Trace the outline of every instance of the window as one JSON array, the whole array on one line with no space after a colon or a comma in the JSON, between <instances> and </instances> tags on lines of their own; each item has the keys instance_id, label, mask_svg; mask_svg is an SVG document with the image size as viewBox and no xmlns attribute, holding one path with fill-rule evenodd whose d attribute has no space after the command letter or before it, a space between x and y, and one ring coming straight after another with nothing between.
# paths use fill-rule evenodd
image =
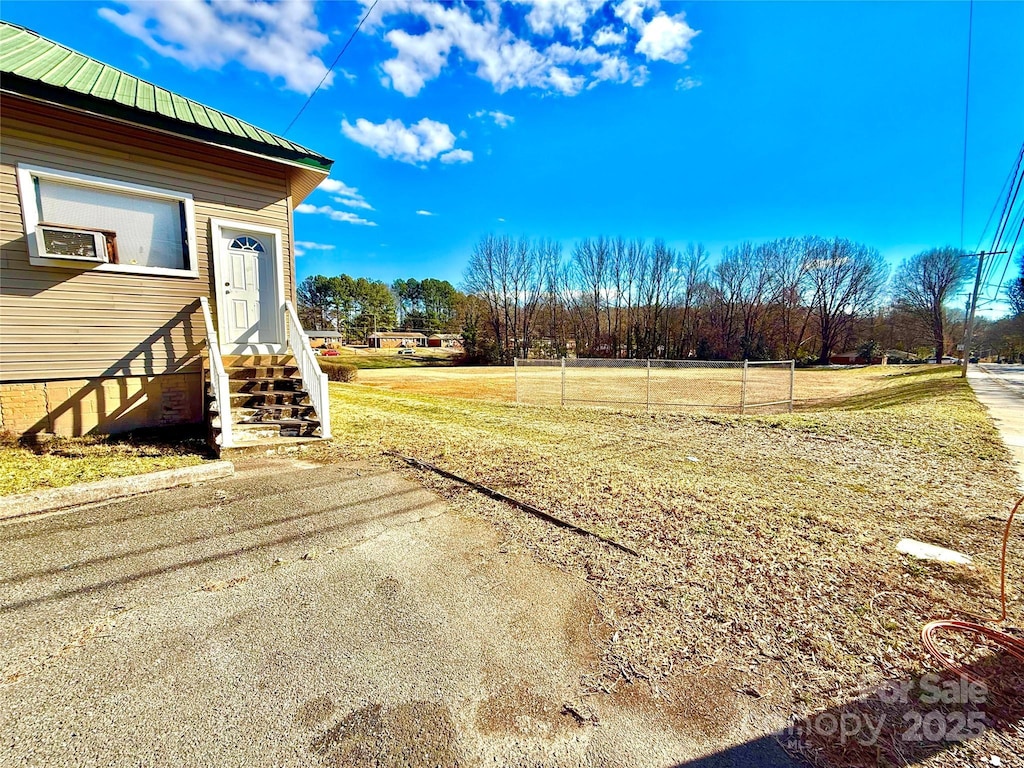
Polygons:
<instances>
[{"instance_id":1,"label":"window","mask_svg":"<svg viewBox=\"0 0 1024 768\"><path fill-rule=\"evenodd\" d=\"M187 194L101 179L60 171L19 165L19 188L32 264L55 266L83 266L86 261L95 270L196 277L193 199Z\"/></svg>"},{"instance_id":2,"label":"window","mask_svg":"<svg viewBox=\"0 0 1024 768\"><path fill-rule=\"evenodd\" d=\"M266 252L261 242L253 238L247 236L243 236L234 239L228 248L261 253Z\"/></svg>"}]
</instances>

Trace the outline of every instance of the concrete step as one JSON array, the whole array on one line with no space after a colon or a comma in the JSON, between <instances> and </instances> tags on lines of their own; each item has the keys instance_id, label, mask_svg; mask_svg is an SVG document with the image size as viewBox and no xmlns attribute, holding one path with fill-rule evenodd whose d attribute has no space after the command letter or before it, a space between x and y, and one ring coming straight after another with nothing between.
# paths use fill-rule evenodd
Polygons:
<instances>
[{"instance_id":1,"label":"concrete step","mask_svg":"<svg viewBox=\"0 0 1024 768\"><path fill-rule=\"evenodd\" d=\"M302 451L307 447L318 443L323 440L318 436L307 436L303 437L286 437L266 438L251 442L243 442L228 448L219 448L220 458L229 459L249 455L283 454Z\"/></svg>"}]
</instances>

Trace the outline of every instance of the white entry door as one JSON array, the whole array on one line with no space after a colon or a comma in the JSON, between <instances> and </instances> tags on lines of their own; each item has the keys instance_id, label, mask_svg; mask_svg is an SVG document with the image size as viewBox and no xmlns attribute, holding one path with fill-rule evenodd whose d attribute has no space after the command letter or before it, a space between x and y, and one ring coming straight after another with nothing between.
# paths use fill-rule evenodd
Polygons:
<instances>
[{"instance_id":1,"label":"white entry door","mask_svg":"<svg viewBox=\"0 0 1024 768\"><path fill-rule=\"evenodd\" d=\"M219 229L220 255L216 277L218 297L221 304L221 343L225 353L262 352L274 352L283 340L279 313L277 240L274 233L224 226Z\"/></svg>"}]
</instances>

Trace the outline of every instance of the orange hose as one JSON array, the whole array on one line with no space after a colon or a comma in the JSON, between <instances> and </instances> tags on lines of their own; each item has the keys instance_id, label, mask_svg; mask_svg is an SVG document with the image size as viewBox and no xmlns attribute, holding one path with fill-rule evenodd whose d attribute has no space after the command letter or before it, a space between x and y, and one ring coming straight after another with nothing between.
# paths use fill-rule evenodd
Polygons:
<instances>
[{"instance_id":1,"label":"orange hose","mask_svg":"<svg viewBox=\"0 0 1024 768\"><path fill-rule=\"evenodd\" d=\"M1024 641L1005 632L975 623L955 620L938 620L927 623L921 630L921 639L925 648L943 667L976 683L983 682L948 657L938 648L935 639L936 633L941 630L968 633L983 636L1015 658L1024 662ZM1024 501L1022 496L1011 510L1003 535L1001 555L1001 615L998 621L1004 623L1007 619L1006 588L1007 553L1009 536L1014 516Z\"/></svg>"}]
</instances>

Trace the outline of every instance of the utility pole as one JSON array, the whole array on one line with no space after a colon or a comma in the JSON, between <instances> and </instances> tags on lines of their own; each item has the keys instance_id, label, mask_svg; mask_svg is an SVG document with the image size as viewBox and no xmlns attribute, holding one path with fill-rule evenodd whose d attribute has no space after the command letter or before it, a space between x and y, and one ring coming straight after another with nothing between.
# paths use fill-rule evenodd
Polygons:
<instances>
[{"instance_id":1,"label":"utility pole","mask_svg":"<svg viewBox=\"0 0 1024 768\"><path fill-rule=\"evenodd\" d=\"M982 251L976 254L968 254L964 257L977 257L978 262L974 287L969 305L969 311L965 326L961 378L966 378L969 364L974 321L977 303L980 291L982 274L985 257L1007 253L1005 250L989 252Z\"/></svg>"}]
</instances>

